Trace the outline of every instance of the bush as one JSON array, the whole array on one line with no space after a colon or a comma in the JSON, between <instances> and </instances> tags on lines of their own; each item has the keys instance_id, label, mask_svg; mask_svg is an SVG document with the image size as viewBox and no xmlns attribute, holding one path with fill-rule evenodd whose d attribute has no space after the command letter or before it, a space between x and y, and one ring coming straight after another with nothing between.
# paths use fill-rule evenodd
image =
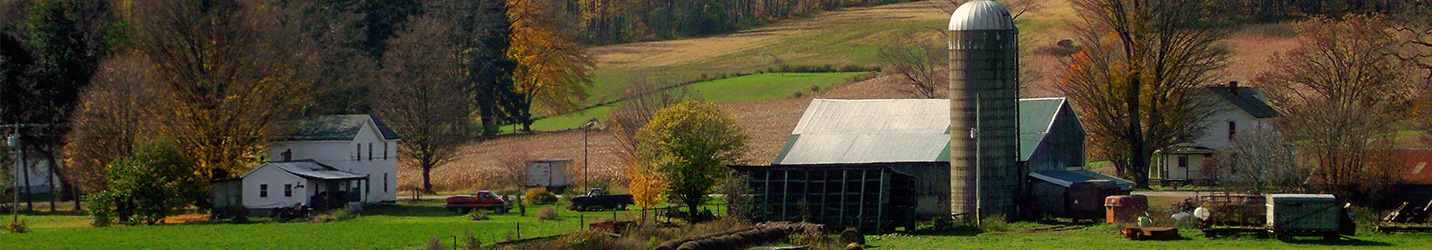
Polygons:
<instances>
[{"instance_id":1,"label":"bush","mask_svg":"<svg viewBox=\"0 0 1432 250\"><path fill-rule=\"evenodd\" d=\"M91 224L98 226L107 226L114 222L130 225L141 224L156 224L163 221L173 208L189 204L192 197L208 197L198 188L203 186L193 167L177 150L173 144L163 141L144 145L135 151L134 155L117 160L107 167L106 183L108 188L87 196L91 203L88 209L93 216Z\"/></svg>"},{"instance_id":2,"label":"bush","mask_svg":"<svg viewBox=\"0 0 1432 250\"><path fill-rule=\"evenodd\" d=\"M464 236L464 241L462 249L469 250L474 250L481 249L482 242L477 236L470 232L466 232Z\"/></svg>"},{"instance_id":3,"label":"bush","mask_svg":"<svg viewBox=\"0 0 1432 250\"><path fill-rule=\"evenodd\" d=\"M559 218L558 214L555 208L550 206L544 207L538 211L537 216L538 220L558 220Z\"/></svg>"},{"instance_id":4,"label":"bush","mask_svg":"<svg viewBox=\"0 0 1432 250\"><path fill-rule=\"evenodd\" d=\"M332 222L350 219L356 217L356 214L351 212L346 209L336 209L329 212L319 214L310 218L310 222L319 223L323 223Z\"/></svg>"},{"instance_id":5,"label":"bush","mask_svg":"<svg viewBox=\"0 0 1432 250\"><path fill-rule=\"evenodd\" d=\"M24 222L14 222L12 223L8 223L5 227L5 231L12 233L24 233L29 232L28 227Z\"/></svg>"},{"instance_id":6,"label":"bush","mask_svg":"<svg viewBox=\"0 0 1432 250\"><path fill-rule=\"evenodd\" d=\"M441 245L441 240L437 237L432 237L427 243L425 247L425 249L430 250L441 250L446 249Z\"/></svg>"},{"instance_id":7,"label":"bush","mask_svg":"<svg viewBox=\"0 0 1432 250\"><path fill-rule=\"evenodd\" d=\"M558 200L556 195L550 192L544 187L539 187L526 190L524 193L525 198L523 199L526 204L531 205L542 205L555 203Z\"/></svg>"},{"instance_id":8,"label":"bush","mask_svg":"<svg viewBox=\"0 0 1432 250\"><path fill-rule=\"evenodd\" d=\"M487 212L486 211L476 210L472 210L468 215L469 219L474 220L486 220L490 219Z\"/></svg>"},{"instance_id":9,"label":"bush","mask_svg":"<svg viewBox=\"0 0 1432 250\"><path fill-rule=\"evenodd\" d=\"M980 229L985 232L989 232L993 231L998 232L1009 231L1011 227L1007 221L1005 216L1001 214L994 214L987 217L983 218L979 226Z\"/></svg>"}]
</instances>

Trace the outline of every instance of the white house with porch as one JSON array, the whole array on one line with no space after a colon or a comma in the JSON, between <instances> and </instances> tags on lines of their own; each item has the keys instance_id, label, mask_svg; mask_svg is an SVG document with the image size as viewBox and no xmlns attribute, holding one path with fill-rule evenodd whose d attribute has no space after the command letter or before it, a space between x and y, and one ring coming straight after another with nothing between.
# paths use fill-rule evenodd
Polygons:
<instances>
[{"instance_id":1,"label":"white house with porch","mask_svg":"<svg viewBox=\"0 0 1432 250\"><path fill-rule=\"evenodd\" d=\"M1191 143L1178 144L1155 152L1155 157L1149 172L1149 181L1165 184L1193 183L1206 180L1204 169L1205 163L1209 163L1216 151L1227 147L1237 140L1239 134L1244 134L1259 130L1272 128L1272 119L1279 116L1278 112L1268 105L1258 88L1241 86L1236 82L1205 87L1200 93L1200 97L1209 99L1214 112L1206 121L1208 126L1202 135Z\"/></svg>"},{"instance_id":2,"label":"white house with porch","mask_svg":"<svg viewBox=\"0 0 1432 250\"><path fill-rule=\"evenodd\" d=\"M241 205L253 209L284 207L300 204L318 207L336 207L348 202L376 203L397 201L396 170L400 137L377 117L365 114L323 116L287 123L295 128L293 132L268 145L270 161L234 179L215 181L214 202L217 207Z\"/></svg>"}]
</instances>

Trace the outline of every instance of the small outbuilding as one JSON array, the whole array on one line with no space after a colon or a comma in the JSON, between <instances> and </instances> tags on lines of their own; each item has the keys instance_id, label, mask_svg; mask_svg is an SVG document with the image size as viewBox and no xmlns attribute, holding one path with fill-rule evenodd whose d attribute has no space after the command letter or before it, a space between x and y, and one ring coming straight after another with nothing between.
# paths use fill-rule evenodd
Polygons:
<instances>
[{"instance_id":1,"label":"small outbuilding","mask_svg":"<svg viewBox=\"0 0 1432 250\"><path fill-rule=\"evenodd\" d=\"M217 207L225 207L240 205L252 209L269 209L283 207L291 207L297 204L320 208L337 208L352 202L361 202L364 194L362 188L365 176L339 170L311 160L286 162L268 162L234 179L215 182L215 196L221 195L215 201Z\"/></svg>"}]
</instances>

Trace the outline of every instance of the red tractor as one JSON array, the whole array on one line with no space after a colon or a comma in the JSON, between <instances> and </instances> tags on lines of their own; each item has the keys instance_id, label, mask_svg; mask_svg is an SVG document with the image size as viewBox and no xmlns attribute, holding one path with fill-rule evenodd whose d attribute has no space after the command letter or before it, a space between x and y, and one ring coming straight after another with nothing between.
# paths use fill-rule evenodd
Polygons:
<instances>
[{"instance_id":1,"label":"red tractor","mask_svg":"<svg viewBox=\"0 0 1432 250\"><path fill-rule=\"evenodd\" d=\"M483 190L474 195L460 195L447 198L445 207L449 210L462 214L468 214L471 210L484 209L492 210L495 213L504 213L512 208L511 203L496 195L490 191Z\"/></svg>"}]
</instances>

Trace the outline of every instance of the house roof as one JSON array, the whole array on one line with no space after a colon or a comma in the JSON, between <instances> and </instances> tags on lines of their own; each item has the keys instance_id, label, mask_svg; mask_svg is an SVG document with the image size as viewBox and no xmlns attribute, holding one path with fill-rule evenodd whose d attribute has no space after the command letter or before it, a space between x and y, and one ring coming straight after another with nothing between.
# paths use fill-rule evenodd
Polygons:
<instances>
[{"instance_id":1,"label":"house roof","mask_svg":"<svg viewBox=\"0 0 1432 250\"><path fill-rule=\"evenodd\" d=\"M1076 170L1061 170L1041 171L1030 173L1029 176L1034 178L1065 187L1069 187L1076 183L1092 180L1107 180L1112 182L1124 190L1131 190L1135 186L1134 182L1111 176L1106 175L1085 169L1078 169Z\"/></svg>"},{"instance_id":2,"label":"house roof","mask_svg":"<svg viewBox=\"0 0 1432 250\"><path fill-rule=\"evenodd\" d=\"M1395 150L1394 155L1397 166L1396 170L1401 179L1404 184L1417 185L1432 185L1432 166L1428 166L1432 163L1432 149L1405 149L1403 150Z\"/></svg>"},{"instance_id":3,"label":"house roof","mask_svg":"<svg viewBox=\"0 0 1432 250\"><path fill-rule=\"evenodd\" d=\"M375 126L377 130L385 140L397 140L402 138L377 117L369 114L354 114L350 115L334 115L320 116L289 122L296 129L287 135L279 139L283 141L320 141L351 140L355 138L364 125L371 121Z\"/></svg>"},{"instance_id":4,"label":"house roof","mask_svg":"<svg viewBox=\"0 0 1432 250\"><path fill-rule=\"evenodd\" d=\"M774 160L772 164L811 164L949 161L950 123L950 102L944 99L886 99L848 100L814 99L811 103L790 136L782 150ZM1021 160L1029 159L1040 142L1049 131L1055 116L1066 107L1064 98L1020 99Z\"/></svg>"},{"instance_id":5,"label":"house roof","mask_svg":"<svg viewBox=\"0 0 1432 250\"><path fill-rule=\"evenodd\" d=\"M273 167L305 179L330 180L361 179L365 176L339 170L327 165L322 164L311 160L303 161L279 162L267 162L254 170L266 167Z\"/></svg>"},{"instance_id":6,"label":"house roof","mask_svg":"<svg viewBox=\"0 0 1432 250\"><path fill-rule=\"evenodd\" d=\"M1236 85L1220 85L1210 86L1205 88L1219 98L1228 102L1256 118L1270 118L1279 116L1279 113L1266 103L1260 96L1255 88L1247 87L1239 87Z\"/></svg>"}]
</instances>

